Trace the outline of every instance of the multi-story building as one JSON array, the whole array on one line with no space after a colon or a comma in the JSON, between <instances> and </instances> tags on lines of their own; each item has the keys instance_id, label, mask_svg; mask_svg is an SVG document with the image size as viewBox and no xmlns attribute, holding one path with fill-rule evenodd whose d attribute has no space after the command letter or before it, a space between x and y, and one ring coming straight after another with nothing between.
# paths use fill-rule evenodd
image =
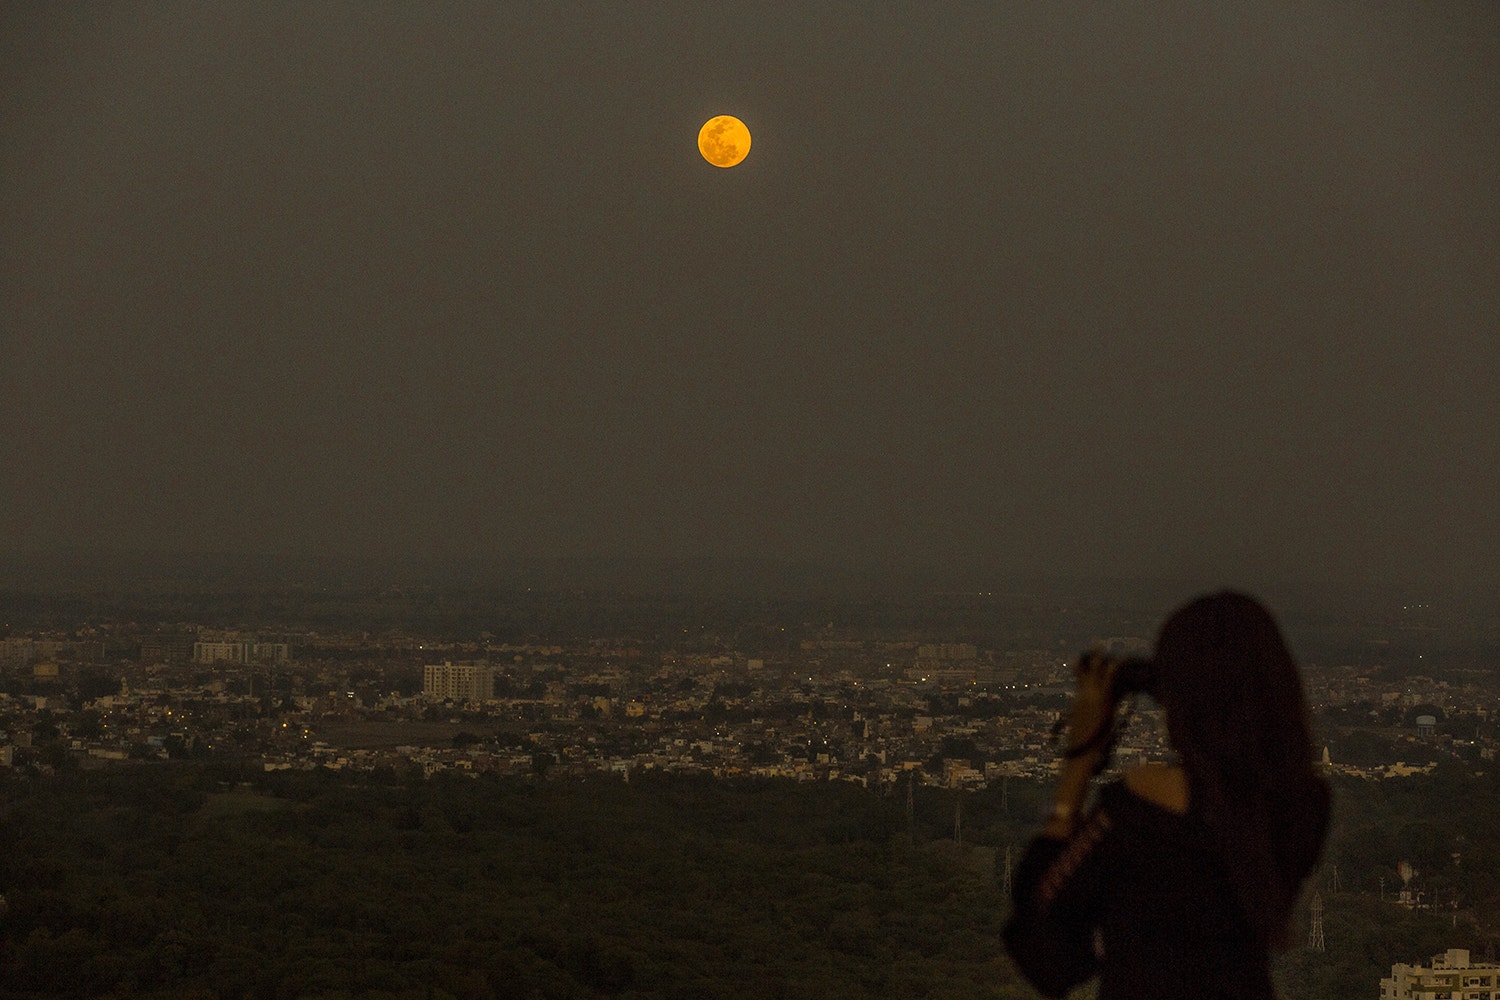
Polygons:
<instances>
[{"instance_id":1,"label":"multi-story building","mask_svg":"<svg viewBox=\"0 0 1500 1000\"><path fill-rule=\"evenodd\" d=\"M456 664L446 661L442 664L424 665L423 697L437 701L484 701L494 699L494 669L486 663L464 663Z\"/></svg>"},{"instance_id":2,"label":"multi-story building","mask_svg":"<svg viewBox=\"0 0 1500 1000\"><path fill-rule=\"evenodd\" d=\"M193 644L193 661L200 663L229 662L234 663L269 662L286 662L289 657L289 646L284 642L259 642L239 640L215 640L211 641L198 641Z\"/></svg>"},{"instance_id":3,"label":"multi-story building","mask_svg":"<svg viewBox=\"0 0 1500 1000\"><path fill-rule=\"evenodd\" d=\"M976 645L965 643L938 643L919 645L917 649L917 661L932 660L961 661L972 661L978 659L978 649Z\"/></svg>"},{"instance_id":4,"label":"multi-story building","mask_svg":"<svg viewBox=\"0 0 1500 1000\"><path fill-rule=\"evenodd\" d=\"M1463 949L1450 949L1433 957L1429 966L1393 965L1390 977L1381 981L1381 1000L1500 1000L1500 964L1470 961L1470 951Z\"/></svg>"},{"instance_id":5,"label":"multi-story building","mask_svg":"<svg viewBox=\"0 0 1500 1000\"><path fill-rule=\"evenodd\" d=\"M194 654L195 638L191 634L181 633L154 633L141 636L141 663L148 664L181 662L191 658Z\"/></svg>"},{"instance_id":6,"label":"multi-story building","mask_svg":"<svg viewBox=\"0 0 1500 1000\"><path fill-rule=\"evenodd\" d=\"M251 644L240 641L200 641L193 644L193 661L199 663L210 663L219 662L242 663L247 662Z\"/></svg>"},{"instance_id":7,"label":"multi-story building","mask_svg":"<svg viewBox=\"0 0 1500 1000\"><path fill-rule=\"evenodd\" d=\"M256 642L252 644L251 653L252 658L258 662L268 662L283 663L288 661L290 656L290 649L288 644L283 642Z\"/></svg>"},{"instance_id":8,"label":"multi-story building","mask_svg":"<svg viewBox=\"0 0 1500 1000\"><path fill-rule=\"evenodd\" d=\"M22 663L31 661L36 656L33 639L26 637L7 637L0 640L0 662L13 661Z\"/></svg>"}]
</instances>

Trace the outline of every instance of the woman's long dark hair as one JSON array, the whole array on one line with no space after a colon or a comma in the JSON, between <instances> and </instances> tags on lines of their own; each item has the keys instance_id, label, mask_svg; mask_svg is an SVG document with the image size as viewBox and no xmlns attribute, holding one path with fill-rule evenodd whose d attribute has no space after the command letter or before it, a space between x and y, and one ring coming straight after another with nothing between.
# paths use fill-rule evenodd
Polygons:
<instances>
[{"instance_id":1,"label":"woman's long dark hair","mask_svg":"<svg viewBox=\"0 0 1500 1000\"><path fill-rule=\"evenodd\" d=\"M1224 592L1197 599L1173 614L1163 626L1155 649L1156 696L1165 710L1169 735L1188 777L1191 806L1213 829L1226 871L1252 928L1269 947L1286 947L1290 915L1302 882L1316 863L1328 822L1329 786L1316 772L1305 697L1299 672L1272 616L1257 602L1242 594Z\"/></svg>"}]
</instances>

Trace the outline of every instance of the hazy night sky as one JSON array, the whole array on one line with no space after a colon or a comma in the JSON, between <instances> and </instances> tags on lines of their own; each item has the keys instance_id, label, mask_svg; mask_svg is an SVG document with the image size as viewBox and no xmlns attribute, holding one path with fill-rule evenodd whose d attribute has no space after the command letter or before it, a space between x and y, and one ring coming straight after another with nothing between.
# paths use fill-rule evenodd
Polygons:
<instances>
[{"instance_id":1,"label":"hazy night sky","mask_svg":"<svg viewBox=\"0 0 1500 1000\"><path fill-rule=\"evenodd\" d=\"M357 555L765 556L818 561L958 562L1026 573L1170 574L1215 581L1363 579L1462 584L1500 579L1500 4L1466 3L1201 4L431 3L4 5L0 26L0 547L113 546L152 550ZM750 158L729 171L705 164L694 144L703 121L736 114L755 136Z\"/></svg>"}]
</instances>

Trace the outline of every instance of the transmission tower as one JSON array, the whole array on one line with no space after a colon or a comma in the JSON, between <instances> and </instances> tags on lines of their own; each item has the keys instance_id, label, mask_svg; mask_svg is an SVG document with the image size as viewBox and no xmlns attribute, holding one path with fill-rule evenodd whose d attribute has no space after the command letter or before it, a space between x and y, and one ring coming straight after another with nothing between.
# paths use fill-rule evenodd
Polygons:
<instances>
[{"instance_id":1,"label":"transmission tower","mask_svg":"<svg viewBox=\"0 0 1500 1000\"><path fill-rule=\"evenodd\" d=\"M1003 814L1008 816L1009 812L1008 793L1009 779L1009 775L1002 776L1002 800L1001 805Z\"/></svg>"},{"instance_id":2,"label":"transmission tower","mask_svg":"<svg viewBox=\"0 0 1500 1000\"><path fill-rule=\"evenodd\" d=\"M1311 922L1309 934L1308 949L1320 952L1326 952L1326 947L1323 924L1323 904L1321 894L1315 893L1310 904Z\"/></svg>"},{"instance_id":3,"label":"transmission tower","mask_svg":"<svg viewBox=\"0 0 1500 1000\"><path fill-rule=\"evenodd\" d=\"M906 792L906 814L909 835L914 841L914 803L913 780L913 771L907 771L908 778Z\"/></svg>"},{"instance_id":4,"label":"transmission tower","mask_svg":"<svg viewBox=\"0 0 1500 1000\"><path fill-rule=\"evenodd\" d=\"M956 844L962 844L961 833L961 806L962 798L955 798L954 827L954 840Z\"/></svg>"},{"instance_id":5,"label":"transmission tower","mask_svg":"<svg viewBox=\"0 0 1500 1000\"><path fill-rule=\"evenodd\" d=\"M1341 891L1341 887L1338 868L1337 864L1333 864L1330 879L1330 893L1337 894Z\"/></svg>"},{"instance_id":6,"label":"transmission tower","mask_svg":"<svg viewBox=\"0 0 1500 1000\"><path fill-rule=\"evenodd\" d=\"M1012 891L1012 845L1007 845L1005 851L1005 858L1003 870L1003 891L1005 895L1009 896Z\"/></svg>"}]
</instances>

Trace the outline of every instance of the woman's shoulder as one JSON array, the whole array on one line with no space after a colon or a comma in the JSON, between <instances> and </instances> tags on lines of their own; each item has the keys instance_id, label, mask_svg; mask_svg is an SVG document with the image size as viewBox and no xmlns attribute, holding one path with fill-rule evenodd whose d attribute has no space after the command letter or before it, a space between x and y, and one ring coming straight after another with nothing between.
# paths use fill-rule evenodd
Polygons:
<instances>
[{"instance_id":1,"label":"woman's shoulder","mask_svg":"<svg viewBox=\"0 0 1500 1000\"><path fill-rule=\"evenodd\" d=\"M1189 812L1190 800L1189 785L1186 774L1180 767L1162 764L1150 764L1134 768L1126 772L1121 783L1123 789L1133 797L1177 815L1185 815Z\"/></svg>"}]
</instances>

